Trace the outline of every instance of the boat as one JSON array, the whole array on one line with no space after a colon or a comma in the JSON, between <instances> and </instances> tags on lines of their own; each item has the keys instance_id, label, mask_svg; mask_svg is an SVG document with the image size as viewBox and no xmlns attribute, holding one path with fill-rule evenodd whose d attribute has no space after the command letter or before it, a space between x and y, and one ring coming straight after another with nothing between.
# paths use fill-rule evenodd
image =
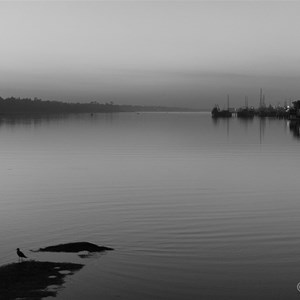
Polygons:
<instances>
[{"instance_id":1,"label":"boat","mask_svg":"<svg viewBox=\"0 0 300 300\"><path fill-rule=\"evenodd\" d=\"M255 113L255 109L252 107L249 108L248 105L248 96L245 96L245 106L238 109L237 112L237 117L240 118L250 119L254 118Z\"/></svg>"},{"instance_id":2,"label":"boat","mask_svg":"<svg viewBox=\"0 0 300 300\"><path fill-rule=\"evenodd\" d=\"M212 118L230 118L232 117L232 113L229 108L229 95L227 95L227 110L224 109L222 110L221 111L218 105L215 105L211 112L212 116Z\"/></svg>"},{"instance_id":3,"label":"boat","mask_svg":"<svg viewBox=\"0 0 300 300\"><path fill-rule=\"evenodd\" d=\"M245 107L243 108L241 108L237 110L237 117L240 118L246 118L251 119L249 118L254 118L255 111L254 108L250 107L252 108Z\"/></svg>"},{"instance_id":4,"label":"boat","mask_svg":"<svg viewBox=\"0 0 300 300\"><path fill-rule=\"evenodd\" d=\"M293 105L290 109L289 107L288 114L288 119L293 122L300 122L300 100L297 100L292 102Z\"/></svg>"},{"instance_id":5,"label":"boat","mask_svg":"<svg viewBox=\"0 0 300 300\"><path fill-rule=\"evenodd\" d=\"M228 110L220 110L220 108L216 105L212 110L211 112L212 116L212 118L228 118L232 117L232 112L231 112Z\"/></svg>"}]
</instances>

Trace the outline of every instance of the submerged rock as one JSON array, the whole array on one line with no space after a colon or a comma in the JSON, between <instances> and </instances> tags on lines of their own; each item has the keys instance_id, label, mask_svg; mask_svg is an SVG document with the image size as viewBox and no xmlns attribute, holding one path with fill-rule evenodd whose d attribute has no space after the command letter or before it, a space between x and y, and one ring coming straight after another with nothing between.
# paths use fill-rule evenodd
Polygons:
<instances>
[{"instance_id":1,"label":"submerged rock","mask_svg":"<svg viewBox=\"0 0 300 300\"><path fill-rule=\"evenodd\" d=\"M112 248L104 246L100 246L87 242L75 242L73 243L60 244L58 245L50 246L43 248L41 248L36 251L47 252L70 252L75 253L83 251L94 252L101 252L111 250L115 250Z\"/></svg>"}]
</instances>

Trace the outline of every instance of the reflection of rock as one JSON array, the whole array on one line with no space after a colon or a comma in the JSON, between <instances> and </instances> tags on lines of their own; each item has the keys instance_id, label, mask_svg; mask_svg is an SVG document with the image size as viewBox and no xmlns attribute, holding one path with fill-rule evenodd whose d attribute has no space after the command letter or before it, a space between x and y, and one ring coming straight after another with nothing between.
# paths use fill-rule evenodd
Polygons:
<instances>
[{"instance_id":1,"label":"reflection of rock","mask_svg":"<svg viewBox=\"0 0 300 300\"><path fill-rule=\"evenodd\" d=\"M68 274L72 274L83 267L81 264L69 263L41 262L35 261L27 261L20 263L16 263L5 265L0 267L0 299L12 300L18 298L34 299L36 300L44 298L42 297L55 296L58 289L62 284L66 275L61 273L57 268L64 270L68 270ZM58 288L53 289L54 285Z\"/></svg>"},{"instance_id":2,"label":"reflection of rock","mask_svg":"<svg viewBox=\"0 0 300 300\"><path fill-rule=\"evenodd\" d=\"M77 242L73 243L62 244L41 248L36 251L51 252L72 252L74 253L83 251L94 252L100 252L109 250L113 250L113 248L103 246L99 246L88 242Z\"/></svg>"}]
</instances>

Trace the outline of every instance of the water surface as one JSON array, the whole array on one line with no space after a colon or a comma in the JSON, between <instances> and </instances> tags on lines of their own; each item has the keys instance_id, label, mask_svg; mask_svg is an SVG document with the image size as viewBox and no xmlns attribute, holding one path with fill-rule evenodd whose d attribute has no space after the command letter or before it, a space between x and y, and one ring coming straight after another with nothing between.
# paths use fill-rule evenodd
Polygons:
<instances>
[{"instance_id":1,"label":"water surface","mask_svg":"<svg viewBox=\"0 0 300 300\"><path fill-rule=\"evenodd\" d=\"M296 132L291 131L286 121L268 119L247 121L236 119L214 121L207 113L126 113L120 114L73 115L66 117L26 119L2 119L0 126L0 181L1 185L0 212L0 264L16 261L15 248L19 247L35 259L46 259L41 255L28 252L29 250L62 242L87 241L114 247L115 251L85 259L86 267L70 278L58 296L57 300L104 299L165 299L181 300L196 299L299 299L296 284L300 281L300 187L299 183L300 145ZM74 254L63 256L52 254L55 260L83 261Z\"/></svg>"}]
</instances>

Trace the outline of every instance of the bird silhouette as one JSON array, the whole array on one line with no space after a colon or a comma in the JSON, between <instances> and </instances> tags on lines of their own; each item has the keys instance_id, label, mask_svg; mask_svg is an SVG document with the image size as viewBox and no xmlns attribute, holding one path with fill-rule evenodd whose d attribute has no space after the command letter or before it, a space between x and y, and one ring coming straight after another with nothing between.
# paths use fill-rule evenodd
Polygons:
<instances>
[{"instance_id":1,"label":"bird silhouette","mask_svg":"<svg viewBox=\"0 0 300 300\"><path fill-rule=\"evenodd\" d=\"M24 260L23 259L23 258L27 258L27 256L18 248L16 249L17 253L17 254L19 258L19 262Z\"/></svg>"}]
</instances>

